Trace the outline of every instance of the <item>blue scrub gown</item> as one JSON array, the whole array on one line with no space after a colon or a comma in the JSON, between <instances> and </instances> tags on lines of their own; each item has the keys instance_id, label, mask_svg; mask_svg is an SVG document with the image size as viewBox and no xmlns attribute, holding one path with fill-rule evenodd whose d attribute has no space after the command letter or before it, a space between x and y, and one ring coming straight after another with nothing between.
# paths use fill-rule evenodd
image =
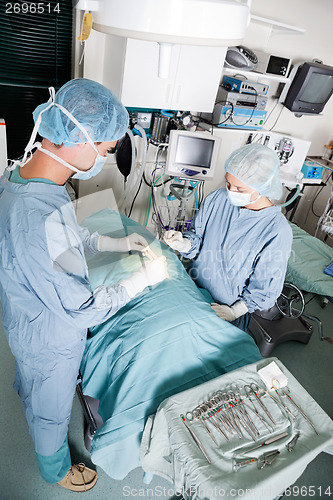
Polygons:
<instances>
[{"instance_id":1,"label":"blue scrub gown","mask_svg":"<svg viewBox=\"0 0 333 500\"><path fill-rule=\"evenodd\" d=\"M282 291L288 259L290 255L292 243L292 232L280 208L276 206L271 206L259 211L251 210L234 206L229 201L226 189L220 189L208 195L193 222L189 231L183 235L191 241L191 250L183 255L190 259L197 258L191 262L188 272L199 287L207 289L217 303L231 305L238 300L243 300L251 314L255 310L264 310L273 306L275 301Z\"/></svg>"},{"instance_id":2,"label":"blue scrub gown","mask_svg":"<svg viewBox=\"0 0 333 500\"><path fill-rule=\"evenodd\" d=\"M31 182L25 182L16 170L10 180L8 171L0 179L0 296L3 306L3 326L16 362L16 376L15 385L24 406L30 433L34 441L37 459L42 475L49 483L57 482L64 477L70 466L70 457L66 438L79 367L85 346L87 329L105 321L130 300L124 287L118 285L108 288L101 286L91 292L84 250L96 252L98 233L90 234L87 229L78 226L71 201L64 186L59 186L43 179L35 179Z\"/></svg>"}]
</instances>

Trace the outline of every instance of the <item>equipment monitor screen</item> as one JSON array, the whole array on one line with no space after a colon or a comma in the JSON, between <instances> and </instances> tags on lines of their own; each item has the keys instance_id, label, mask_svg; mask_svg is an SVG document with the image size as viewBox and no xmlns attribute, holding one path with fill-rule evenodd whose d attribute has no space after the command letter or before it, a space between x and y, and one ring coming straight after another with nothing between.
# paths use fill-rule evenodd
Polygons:
<instances>
[{"instance_id":1,"label":"equipment monitor screen","mask_svg":"<svg viewBox=\"0 0 333 500\"><path fill-rule=\"evenodd\" d=\"M175 159L175 163L182 165L188 165L205 168L210 168L211 164L214 146L214 141L197 137L181 135L178 138Z\"/></svg>"},{"instance_id":2,"label":"equipment monitor screen","mask_svg":"<svg viewBox=\"0 0 333 500\"><path fill-rule=\"evenodd\" d=\"M333 89L333 76L317 73L313 73L310 78L306 86L304 91L300 97L299 100L303 102L318 104L324 103L332 91Z\"/></svg>"},{"instance_id":3,"label":"equipment monitor screen","mask_svg":"<svg viewBox=\"0 0 333 500\"><path fill-rule=\"evenodd\" d=\"M173 129L170 133L166 160L165 171L168 175L195 180L211 180L213 179L219 156L220 138L205 132L179 130Z\"/></svg>"}]
</instances>

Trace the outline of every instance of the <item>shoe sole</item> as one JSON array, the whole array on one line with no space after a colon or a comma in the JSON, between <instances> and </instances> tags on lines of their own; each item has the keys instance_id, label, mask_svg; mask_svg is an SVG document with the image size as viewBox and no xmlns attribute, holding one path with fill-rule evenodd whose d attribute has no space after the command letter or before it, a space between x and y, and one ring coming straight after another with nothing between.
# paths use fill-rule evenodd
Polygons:
<instances>
[{"instance_id":1,"label":"shoe sole","mask_svg":"<svg viewBox=\"0 0 333 500\"><path fill-rule=\"evenodd\" d=\"M83 492L88 491L94 487L97 481L97 474L94 479L89 483L86 483L86 485L78 486L80 485L70 485L68 486L57 483L60 486L70 491L79 492Z\"/></svg>"}]
</instances>

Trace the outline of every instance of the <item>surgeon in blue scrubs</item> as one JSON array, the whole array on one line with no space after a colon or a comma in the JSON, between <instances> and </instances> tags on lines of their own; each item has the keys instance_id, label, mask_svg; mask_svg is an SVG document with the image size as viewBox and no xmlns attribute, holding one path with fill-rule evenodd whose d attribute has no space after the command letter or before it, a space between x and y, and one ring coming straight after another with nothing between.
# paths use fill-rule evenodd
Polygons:
<instances>
[{"instance_id":1,"label":"surgeon in blue scrubs","mask_svg":"<svg viewBox=\"0 0 333 500\"><path fill-rule=\"evenodd\" d=\"M273 306L283 287L287 263L291 251L292 239L292 232L280 208L273 203L282 197L282 186L279 173L280 167L279 159L274 151L265 146L254 143L239 148L230 155L225 164L226 187L210 193L206 198L193 222L189 231L182 234L177 231L167 231L163 238L169 246L189 259L193 259L188 270L189 274L199 287L207 290L215 301L210 305L218 316L244 330L247 328L251 313L256 310L264 310Z\"/></svg>"},{"instance_id":2,"label":"surgeon in blue scrubs","mask_svg":"<svg viewBox=\"0 0 333 500\"><path fill-rule=\"evenodd\" d=\"M81 464L72 464L67 438L68 427L79 368L86 341L87 329L105 321L146 287L158 283L168 276L164 257L147 262L130 277L111 287L100 286L91 291L84 252L113 251L140 251L145 255L148 243L137 234L115 240L95 233L90 235L87 229L79 226L65 184L69 177L85 180L99 173L107 158L107 152L113 151L118 139L125 135L128 125L128 113L117 97L105 87L93 81L79 78L66 83L57 93L51 88L49 101L37 107L33 114L35 126L22 159L11 164L0 180L0 296L3 306L3 325L16 362L15 387L23 403L30 433L34 441L37 459L42 477L51 484L57 483L72 491L86 491L93 487L97 479L97 473ZM41 143L35 142L37 131L43 139Z\"/></svg>"}]
</instances>

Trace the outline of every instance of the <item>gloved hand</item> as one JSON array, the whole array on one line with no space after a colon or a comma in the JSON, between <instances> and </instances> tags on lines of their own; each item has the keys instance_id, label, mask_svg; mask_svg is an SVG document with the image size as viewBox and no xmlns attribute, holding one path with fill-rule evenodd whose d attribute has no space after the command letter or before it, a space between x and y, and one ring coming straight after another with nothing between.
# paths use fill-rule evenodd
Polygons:
<instances>
[{"instance_id":1,"label":"gloved hand","mask_svg":"<svg viewBox=\"0 0 333 500\"><path fill-rule=\"evenodd\" d=\"M249 311L245 303L241 300L235 302L232 306L222 305L216 303L212 303L211 306L212 310L222 319L231 322L235 320Z\"/></svg>"},{"instance_id":2,"label":"gloved hand","mask_svg":"<svg viewBox=\"0 0 333 500\"><path fill-rule=\"evenodd\" d=\"M172 230L167 230L164 235L164 242L174 250L176 250L182 253L188 253L191 247L191 243L189 239L183 237L181 232Z\"/></svg>"},{"instance_id":3,"label":"gloved hand","mask_svg":"<svg viewBox=\"0 0 333 500\"><path fill-rule=\"evenodd\" d=\"M145 238L135 232L126 237L120 238L111 238L107 236L99 236L97 245L100 252L106 252L104 251L113 252L129 252L130 250L135 251L139 251L143 252L149 245Z\"/></svg>"},{"instance_id":4,"label":"gloved hand","mask_svg":"<svg viewBox=\"0 0 333 500\"><path fill-rule=\"evenodd\" d=\"M158 283L169 277L167 269L166 257L162 256L154 260L146 262L139 270L127 278L119 282L120 285L124 286L130 298L132 298L139 293L145 288Z\"/></svg>"}]
</instances>

